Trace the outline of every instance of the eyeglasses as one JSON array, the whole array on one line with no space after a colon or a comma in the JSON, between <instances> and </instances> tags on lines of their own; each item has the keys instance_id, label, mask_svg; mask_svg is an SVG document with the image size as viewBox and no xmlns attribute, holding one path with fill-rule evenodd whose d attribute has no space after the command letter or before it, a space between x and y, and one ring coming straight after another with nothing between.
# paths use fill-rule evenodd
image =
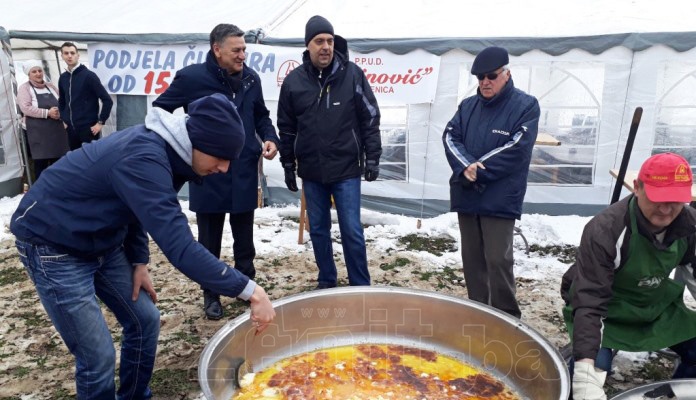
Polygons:
<instances>
[{"instance_id":1,"label":"eyeglasses","mask_svg":"<svg viewBox=\"0 0 696 400\"><path fill-rule=\"evenodd\" d=\"M499 72L495 72L483 74L477 74L476 76L479 81L483 81L486 77L487 78L491 81L495 80L506 70L504 69L503 69Z\"/></svg>"}]
</instances>

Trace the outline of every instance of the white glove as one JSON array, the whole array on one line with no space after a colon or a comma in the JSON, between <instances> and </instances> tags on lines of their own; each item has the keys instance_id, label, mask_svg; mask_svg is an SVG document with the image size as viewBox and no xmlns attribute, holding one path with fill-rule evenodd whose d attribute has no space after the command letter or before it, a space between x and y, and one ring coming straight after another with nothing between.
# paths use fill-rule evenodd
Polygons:
<instances>
[{"instance_id":1,"label":"white glove","mask_svg":"<svg viewBox=\"0 0 696 400\"><path fill-rule=\"evenodd\" d=\"M603 390L603 386L605 381L607 372L596 369L592 364L585 362L575 362L574 367L574 373L572 383L573 400L606 400L607 398Z\"/></svg>"}]
</instances>

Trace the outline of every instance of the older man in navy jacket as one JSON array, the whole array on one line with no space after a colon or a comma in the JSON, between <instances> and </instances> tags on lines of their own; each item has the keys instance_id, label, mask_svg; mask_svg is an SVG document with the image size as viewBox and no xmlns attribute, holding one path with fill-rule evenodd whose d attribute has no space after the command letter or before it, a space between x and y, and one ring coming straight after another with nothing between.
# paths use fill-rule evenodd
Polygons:
<instances>
[{"instance_id":1,"label":"older man in navy jacket","mask_svg":"<svg viewBox=\"0 0 696 400\"><path fill-rule=\"evenodd\" d=\"M536 139L540 112L538 101L533 97L515 88L507 65L509 61L507 50L499 47L489 47L479 53L473 63L471 72L480 81L477 94L463 100L453 118L448 124L443 135L443 142L447 158L453 172L450 182L451 210L458 213L463 267L469 298L490 305L519 318L521 314L515 295L512 242L515 219L520 219L533 146Z\"/></svg>"},{"instance_id":2,"label":"older man in navy jacket","mask_svg":"<svg viewBox=\"0 0 696 400\"><path fill-rule=\"evenodd\" d=\"M148 384L153 370L159 331L159 313L154 303L158 299L148 274L148 232L175 267L192 279L221 294L250 301L252 318L260 330L265 328L275 314L265 291L250 279L222 262L194 240L176 195L183 183L210 174L227 172L231 161L238 157L244 142L242 123L233 104L220 94L202 98L188 106L189 115L174 116L156 107L148 113L145 124L126 129L70 152L42 174L42 178L24 196L12 218L11 225L20 257L34 283L42 303L53 323L76 360L77 398L83 399L144 399L152 397ZM95 295L113 312L123 328L120 361L120 388L116 394L114 379L115 353L110 333Z\"/></svg>"},{"instance_id":3,"label":"older man in navy jacket","mask_svg":"<svg viewBox=\"0 0 696 400\"><path fill-rule=\"evenodd\" d=\"M233 239L233 252L236 269L253 280L256 272L253 262L256 254L253 240L254 212L258 203L258 164L261 156L269 160L274 158L277 152L278 138L269 116L269 112L265 105L259 75L244 64L246 47L242 30L232 24L219 24L210 33L210 49L205 63L188 66L178 72L170 87L154 101L153 105L171 112L182 106L185 111L189 103L201 97L215 93L222 93L234 102L242 119L246 136L245 145L239 157L227 173L205 178L201 185L190 186L190 209L196 212L199 242L215 255L220 258L222 237L226 213L228 213ZM204 286L204 308L207 318L216 320L222 318L223 311L219 296Z\"/></svg>"}]
</instances>

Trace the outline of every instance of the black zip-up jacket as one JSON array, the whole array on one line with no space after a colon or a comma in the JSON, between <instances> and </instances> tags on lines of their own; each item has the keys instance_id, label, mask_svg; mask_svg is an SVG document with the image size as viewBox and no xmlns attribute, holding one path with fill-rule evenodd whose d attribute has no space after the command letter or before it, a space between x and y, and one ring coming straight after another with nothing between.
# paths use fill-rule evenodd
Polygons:
<instances>
[{"instance_id":1,"label":"black zip-up jacket","mask_svg":"<svg viewBox=\"0 0 696 400\"><path fill-rule=\"evenodd\" d=\"M307 50L303 55L303 64L288 74L282 85L279 99L277 123L281 139L280 160L283 165L296 164L300 178L326 184L361 176L364 158L378 163L381 155L380 116L378 105L363 71L355 64L347 60L347 46L341 36L335 36L335 48L333 63L320 73L329 74L322 83L319 77L319 72L312 64Z\"/></svg>"},{"instance_id":2,"label":"black zip-up jacket","mask_svg":"<svg viewBox=\"0 0 696 400\"><path fill-rule=\"evenodd\" d=\"M59 110L61 118L71 129L77 130L93 126L99 121L105 122L108 118L113 105L113 101L95 73L89 70L83 65L79 65L71 72L67 71L62 73L59 79ZM101 112L99 105L101 99Z\"/></svg>"}]
</instances>

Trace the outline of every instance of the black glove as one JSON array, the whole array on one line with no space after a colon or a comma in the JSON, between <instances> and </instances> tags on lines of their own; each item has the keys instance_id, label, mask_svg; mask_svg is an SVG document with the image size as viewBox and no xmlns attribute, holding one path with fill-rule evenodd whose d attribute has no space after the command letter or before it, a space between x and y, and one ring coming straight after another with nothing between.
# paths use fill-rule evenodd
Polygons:
<instances>
[{"instance_id":1,"label":"black glove","mask_svg":"<svg viewBox=\"0 0 696 400\"><path fill-rule=\"evenodd\" d=\"M474 182L470 181L465 177L461 177L459 180L460 185L461 184L462 189L468 190L472 189L477 191L477 192L481 193L486 189L486 185L484 184L479 183L475 181Z\"/></svg>"},{"instance_id":2,"label":"black glove","mask_svg":"<svg viewBox=\"0 0 696 400\"><path fill-rule=\"evenodd\" d=\"M285 183L288 189L293 192L297 192L298 190L297 181L296 183L295 164L293 163L287 163L283 165L285 173Z\"/></svg>"},{"instance_id":3,"label":"black glove","mask_svg":"<svg viewBox=\"0 0 696 400\"><path fill-rule=\"evenodd\" d=\"M365 172L365 180L369 182L374 181L378 178L379 174L379 168L378 161L372 160L368 160L366 161Z\"/></svg>"}]
</instances>

